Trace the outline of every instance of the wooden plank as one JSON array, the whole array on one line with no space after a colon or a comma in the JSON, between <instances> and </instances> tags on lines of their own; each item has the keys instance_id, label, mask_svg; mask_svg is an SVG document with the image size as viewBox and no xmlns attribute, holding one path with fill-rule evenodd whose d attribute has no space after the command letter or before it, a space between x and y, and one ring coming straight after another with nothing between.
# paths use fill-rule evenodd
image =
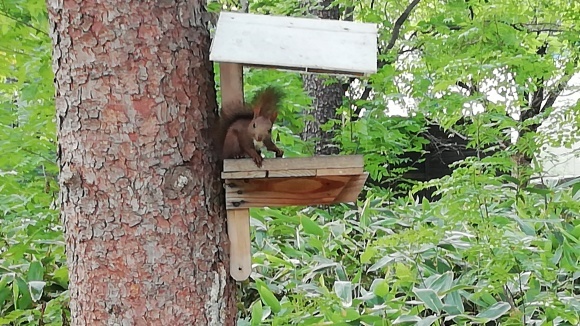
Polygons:
<instances>
[{"instance_id":1,"label":"wooden plank","mask_svg":"<svg viewBox=\"0 0 580 326\"><path fill-rule=\"evenodd\" d=\"M222 175L222 179L237 179L256 178L265 178L267 175L267 171L246 171L244 172L223 172Z\"/></svg>"},{"instance_id":2,"label":"wooden plank","mask_svg":"<svg viewBox=\"0 0 580 326\"><path fill-rule=\"evenodd\" d=\"M249 65L258 65L289 68L306 68L311 71L315 70L326 71L340 71L351 73L371 74L377 72L377 28L376 24L319 19L238 13L226 12L221 12L211 47L210 60L218 62L228 62Z\"/></svg>"},{"instance_id":3,"label":"wooden plank","mask_svg":"<svg viewBox=\"0 0 580 326\"><path fill-rule=\"evenodd\" d=\"M248 209L227 209L227 222L228 234L230 242L230 275L237 281L243 281L247 279L251 273L251 259L250 226L250 218Z\"/></svg>"},{"instance_id":4,"label":"wooden plank","mask_svg":"<svg viewBox=\"0 0 580 326\"><path fill-rule=\"evenodd\" d=\"M332 203L347 203L356 202L357 199L368 177L368 173L365 173L352 177L349 181L347 185L343 188L341 192L335 199Z\"/></svg>"},{"instance_id":5,"label":"wooden plank","mask_svg":"<svg viewBox=\"0 0 580 326\"><path fill-rule=\"evenodd\" d=\"M319 176L343 175L357 175L363 173L362 169L360 168L325 168L321 169L317 169L316 171L316 175Z\"/></svg>"},{"instance_id":6,"label":"wooden plank","mask_svg":"<svg viewBox=\"0 0 580 326\"><path fill-rule=\"evenodd\" d=\"M243 65L235 63L220 63L220 83L222 102L222 107L236 106L240 106L244 104L243 83Z\"/></svg>"},{"instance_id":7,"label":"wooden plank","mask_svg":"<svg viewBox=\"0 0 580 326\"><path fill-rule=\"evenodd\" d=\"M266 199L249 202L240 202L230 201L226 202L226 209L236 209L241 208L245 209L250 208L275 207L302 206L327 205L337 203L334 197L327 197L329 198L304 199L282 199L278 200Z\"/></svg>"},{"instance_id":8,"label":"wooden plank","mask_svg":"<svg viewBox=\"0 0 580 326\"><path fill-rule=\"evenodd\" d=\"M302 169L300 170L278 170L268 171L268 177L276 178L283 177L299 177L316 176L317 169Z\"/></svg>"},{"instance_id":9,"label":"wooden plank","mask_svg":"<svg viewBox=\"0 0 580 326\"><path fill-rule=\"evenodd\" d=\"M241 190L239 192L235 191L230 191L226 193L227 199L229 201L260 201L265 198L265 199L274 201L295 200L304 200L302 201L314 200L320 198L328 198L333 199L340 194L341 189L330 192L323 192L314 194L307 196L303 194L299 193L278 193L266 191L257 191L245 192Z\"/></svg>"},{"instance_id":10,"label":"wooden plank","mask_svg":"<svg viewBox=\"0 0 580 326\"><path fill-rule=\"evenodd\" d=\"M323 177L293 177L265 179L230 180L226 183L226 191L247 193L261 191L274 193L295 194L299 195L319 193L329 191L333 191L338 188L342 189L342 187L348 183L352 176L325 176Z\"/></svg>"},{"instance_id":11,"label":"wooden plank","mask_svg":"<svg viewBox=\"0 0 580 326\"><path fill-rule=\"evenodd\" d=\"M279 28L293 28L310 30L315 31L319 30L342 33L367 34L377 32L376 24L368 23L352 22L340 20L330 20L314 18L298 17L275 15L249 14L247 13L221 11L217 26L219 29L220 23L225 23L229 25L235 24L234 26L246 24L258 27Z\"/></svg>"},{"instance_id":12,"label":"wooden plank","mask_svg":"<svg viewBox=\"0 0 580 326\"><path fill-rule=\"evenodd\" d=\"M235 172L258 171L266 170L270 172L274 170L288 170L338 168L361 168L361 174L364 163L362 155L328 155L324 156L305 157L295 158L280 158L264 159L262 167L259 169L251 159L228 159L224 160L223 172Z\"/></svg>"},{"instance_id":13,"label":"wooden plank","mask_svg":"<svg viewBox=\"0 0 580 326\"><path fill-rule=\"evenodd\" d=\"M284 170L262 171L253 171L231 172L222 172L222 179L243 179L262 178L266 178L293 177L316 176L317 170L313 169L306 170Z\"/></svg>"},{"instance_id":14,"label":"wooden plank","mask_svg":"<svg viewBox=\"0 0 580 326\"><path fill-rule=\"evenodd\" d=\"M330 76L341 76L364 77L365 73L358 72L342 71L334 69L311 68L305 67L290 67L281 65L275 66L259 64L249 64L245 63L243 67L249 67L265 69L276 69L282 71L292 72L307 73L311 73L326 74Z\"/></svg>"},{"instance_id":15,"label":"wooden plank","mask_svg":"<svg viewBox=\"0 0 580 326\"><path fill-rule=\"evenodd\" d=\"M333 202L350 180L352 176L329 176L325 177L297 177L256 179L238 180L229 180L226 185L226 207L231 208L242 208L272 206L300 206L324 204Z\"/></svg>"}]
</instances>

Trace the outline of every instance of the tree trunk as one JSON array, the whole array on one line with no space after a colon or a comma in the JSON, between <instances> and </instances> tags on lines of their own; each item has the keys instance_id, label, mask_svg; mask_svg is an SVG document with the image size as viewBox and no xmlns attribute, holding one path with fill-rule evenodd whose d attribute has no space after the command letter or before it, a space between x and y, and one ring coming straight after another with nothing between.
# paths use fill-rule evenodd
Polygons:
<instances>
[{"instance_id":1,"label":"tree trunk","mask_svg":"<svg viewBox=\"0 0 580 326\"><path fill-rule=\"evenodd\" d=\"M333 130L323 131L321 127L323 125L333 118L337 118L336 110L341 106L344 93L341 83L337 81L329 83L328 79L318 75L311 74L303 75L303 82L304 88L313 99L313 119L307 119L301 136L303 140L311 139L315 139L315 153L321 155L339 154L339 147L335 145L333 141L334 134ZM317 1L308 1L309 12L320 18L337 20L340 16L338 7L329 8L333 1L331 0L321 0Z\"/></svg>"},{"instance_id":2,"label":"tree trunk","mask_svg":"<svg viewBox=\"0 0 580 326\"><path fill-rule=\"evenodd\" d=\"M53 43L59 149L61 212L66 231L66 244L70 281L70 306L73 325L235 325L235 286L228 274L228 247L221 184L210 135L216 117L216 105L212 66L209 61L209 33L203 20L203 1L95 1L48 0Z\"/></svg>"}]
</instances>

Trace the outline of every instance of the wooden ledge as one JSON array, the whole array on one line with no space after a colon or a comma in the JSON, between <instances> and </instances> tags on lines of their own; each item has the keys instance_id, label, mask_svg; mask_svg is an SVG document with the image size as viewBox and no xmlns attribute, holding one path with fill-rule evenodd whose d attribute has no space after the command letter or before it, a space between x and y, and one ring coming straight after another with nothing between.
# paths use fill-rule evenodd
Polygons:
<instances>
[{"instance_id":1,"label":"wooden ledge","mask_svg":"<svg viewBox=\"0 0 580 326\"><path fill-rule=\"evenodd\" d=\"M368 176L363 169L363 156L318 156L318 157L265 159L262 167L258 168L251 159L225 160L222 177L225 181L227 209L235 209L255 207L300 206L355 202Z\"/></svg>"},{"instance_id":2,"label":"wooden ledge","mask_svg":"<svg viewBox=\"0 0 580 326\"><path fill-rule=\"evenodd\" d=\"M265 178L298 177L330 176L353 175L362 174L364 164L362 155L356 155L346 156L340 155L334 156L330 155L328 156L321 156L297 158L286 158L264 159L262 167L259 169L251 159L230 159L224 160L224 168L222 174L222 179L242 179Z\"/></svg>"}]
</instances>

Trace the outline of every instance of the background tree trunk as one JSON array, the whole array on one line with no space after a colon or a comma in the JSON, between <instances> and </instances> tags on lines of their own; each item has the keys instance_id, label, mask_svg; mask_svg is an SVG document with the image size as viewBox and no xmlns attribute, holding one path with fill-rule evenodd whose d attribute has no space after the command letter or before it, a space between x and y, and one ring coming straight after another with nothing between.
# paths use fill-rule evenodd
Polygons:
<instances>
[{"instance_id":1,"label":"background tree trunk","mask_svg":"<svg viewBox=\"0 0 580 326\"><path fill-rule=\"evenodd\" d=\"M53 43L59 147L61 211L66 231L66 243L70 280L70 305L73 325L235 325L235 286L229 277L226 225L222 199L222 189L210 136L215 117L216 106L212 67L209 61L209 34L204 22L203 1L94 1L48 0Z\"/></svg>"},{"instance_id":2,"label":"background tree trunk","mask_svg":"<svg viewBox=\"0 0 580 326\"><path fill-rule=\"evenodd\" d=\"M324 131L320 128L331 119L337 117L336 111L342 104L344 93L341 82L335 81L329 83L329 79L319 75L309 74L303 75L303 84L306 91L313 99L313 119L307 119L301 136L303 140L315 138L315 153L319 155L339 154L339 147L335 145L333 141L334 133L332 130ZM323 19L332 19L336 20L340 18L340 14L338 6L330 7L332 0L320 0L316 1L306 1L309 13Z\"/></svg>"}]
</instances>

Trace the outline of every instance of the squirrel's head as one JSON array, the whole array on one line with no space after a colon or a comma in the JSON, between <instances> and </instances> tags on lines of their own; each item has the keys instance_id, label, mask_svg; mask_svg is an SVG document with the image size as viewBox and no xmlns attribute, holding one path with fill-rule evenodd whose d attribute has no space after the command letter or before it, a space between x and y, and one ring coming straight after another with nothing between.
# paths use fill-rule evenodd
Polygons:
<instances>
[{"instance_id":1,"label":"squirrel's head","mask_svg":"<svg viewBox=\"0 0 580 326\"><path fill-rule=\"evenodd\" d=\"M253 136L254 142L262 143L266 138L270 138L273 124L276 119L278 114L275 110L271 112L262 112L260 106L256 106L253 111L254 111L254 116L252 121L249 126L249 131Z\"/></svg>"},{"instance_id":2,"label":"squirrel's head","mask_svg":"<svg viewBox=\"0 0 580 326\"><path fill-rule=\"evenodd\" d=\"M254 118L249 126L250 132L253 136L253 139L258 142L263 142L264 139L271 137L271 133L273 124L269 118L260 116Z\"/></svg>"}]
</instances>

